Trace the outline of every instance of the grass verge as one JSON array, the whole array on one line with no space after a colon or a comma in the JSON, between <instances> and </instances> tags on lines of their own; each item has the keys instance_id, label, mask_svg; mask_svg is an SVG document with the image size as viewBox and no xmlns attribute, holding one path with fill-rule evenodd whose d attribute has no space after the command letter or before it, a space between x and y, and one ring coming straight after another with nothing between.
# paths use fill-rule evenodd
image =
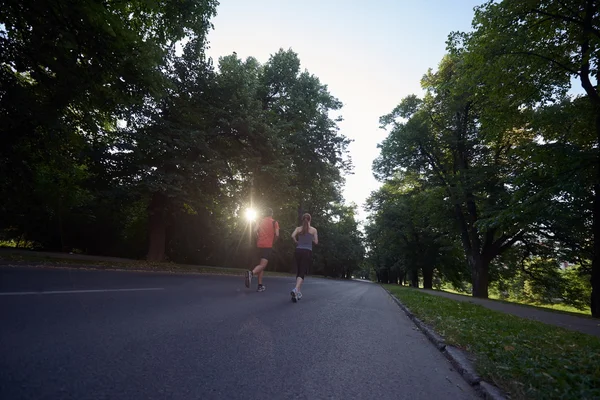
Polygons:
<instances>
[{"instance_id":1,"label":"grass verge","mask_svg":"<svg viewBox=\"0 0 600 400\"><path fill-rule=\"evenodd\" d=\"M554 311L558 311L571 314L574 314L578 316L590 316L591 312L591 307L586 307L585 309L581 310L569 305L563 304L559 304L525 303L521 303L517 302L517 304L528 305L541 308L549 309Z\"/></svg>"},{"instance_id":2,"label":"grass verge","mask_svg":"<svg viewBox=\"0 0 600 400\"><path fill-rule=\"evenodd\" d=\"M590 307L586 307L584 310L580 310L572 306L561 304L552 304L534 303L519 301L515 299L502 299L491 294L488 299L507 304L514 304L534 308L541 308L545 310L559 313L568 314L580 317L580 316L591 318L591 311ZM445 287L444 288L435 290L456 294L462 296L471 298L472 295L457 291L451 288Z\"/></svg>"},{"instance_id":3,"label":"grass verge","mask_svg":"<svg viewBox=\"0 0 600 400\"><path fill-rule=\"evenodd\" d=\"M431 326L446 339L447 343L463 349L475 356L475 368L483 379L494 384L504 390L514 399L600 399L600 338L490 310L481 306L424 293L414 289L393 285L383 285L389 290L420 319Z\"/></svg>"},{"instance_id":4,"label":"grass verge","mask_svg":"<svg viewBox=\"0 0 600 400\"><path fill-rule=\"evenodd\" d=\"M92 260L53 256L48 256L32 254L0 254L0 258L5 264L50 267L65 267L83 269L112 270L121 270L153 272L189 273L223 275L241 275L244 270L236 268L203 266L171 263L167 262L152 262L132 260L128 261L108 261ZM265 276L291 276L291 274L281 272L265 271Z\"/></svg>"}]
</instances>

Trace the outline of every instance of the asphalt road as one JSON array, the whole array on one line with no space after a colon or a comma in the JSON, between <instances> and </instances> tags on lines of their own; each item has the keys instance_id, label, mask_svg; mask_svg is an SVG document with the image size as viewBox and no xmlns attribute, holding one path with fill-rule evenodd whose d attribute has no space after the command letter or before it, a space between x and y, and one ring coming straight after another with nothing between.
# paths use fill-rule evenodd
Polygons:
<instances>
[{"instance_id":1,"label":"asphalt road","mask_svg":"<svg viewBox=\"0 0 600 400\"><path fill-rule=\"evenodd\" d=\"M241 277L35 269L0 267L0 399L379 399L473 399L478 397L447 361L377 285L361 282L346 282L308 278L303 291L304 297L297 305L290 301L289 291L293 286L293 278L267 278L267 292L261 293L245 288Z\"/></svg>"}]
</instances>

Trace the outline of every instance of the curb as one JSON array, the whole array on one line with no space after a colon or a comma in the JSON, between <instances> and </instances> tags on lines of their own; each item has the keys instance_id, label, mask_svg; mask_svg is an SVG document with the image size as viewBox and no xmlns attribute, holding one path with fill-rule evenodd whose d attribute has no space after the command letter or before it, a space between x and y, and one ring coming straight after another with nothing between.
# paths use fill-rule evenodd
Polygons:
<instances>
[{"instance_id":1,"label":"curb","mask_svg":"<svg viewBox=\"0 0 600 400\"><path fill-rule=\"evenodd\" d=\"M417 318L415 317L413 320L420 330L424 332L425 334L430 340L440 351L444 351L447 347L445 340L428 326Z\"/></svg>"},{"instance_id":2,"label":"curb","mask_svg":"<svg viewBox=\"0 0 600 400\"><path fill-rule=\"evenodd\" d=\"M506 396L496 387L482 380L479 384L479 390L477 390L484 399L489 400L507 400Z\"/></svg>"},{"instance_id":3,"label":"curb","mask_svg":"<svg viewBox=\"0 0 600 400\"><path fill-rule=\"evenodd\" d=\"M406 314L434 345L451 363L470 386L483 398L487 400L507 400L508 398L500 389L493 385L482 380L477 374L473 365L468 359L465 353L461 350L453 346L446 345L445 339L434 331L434 330L419 319L387 289L381 286L388 294L391 298Z\"/></svg>"},{"instance_id":4,"label":"curb","mask_svg":"<svg viewBox=\"0 0 600 400\"><path fill-rule=\"evenodd\" d=\"M471 386L475 386L479 384L482 380L477 374L473 366L464 353L464 352L457 348L452 346L447 346L444 352L445 355L455 367L463 377Z\"/></svg>"},{"instance_id":5,"label":"curb","mask_svg":"<svg viewBox=\"0 0 600 400\"><path fill-rule=\"evenodd\" d=\"M420 320L406 307L394 296L388 291L384 288L396 303L407 315L417 326L430 340L440 351L444 350L446 346L444 338L439 335L424 323Z\"/></svg>"}]
</instances>

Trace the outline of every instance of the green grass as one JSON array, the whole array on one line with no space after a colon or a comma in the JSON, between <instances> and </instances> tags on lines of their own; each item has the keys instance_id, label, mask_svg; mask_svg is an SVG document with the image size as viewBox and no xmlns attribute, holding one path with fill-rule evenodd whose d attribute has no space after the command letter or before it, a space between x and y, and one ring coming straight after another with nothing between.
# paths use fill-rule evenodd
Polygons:
<instances>
[{"instance_id":1,"label":"green grass","mask_svg":"<svg viewBox=\"0 0 600 400\"><path fill-rule=\"evenodd\" d=\"M572 306L567 305L563 304L538 304L522 303L518 303L520 304L531 305L537 307L546 308L557 311L561 311L569 313L578 314L589 316L591 313L591 308L587 306L584 310L580 310Z\"/></svg>"},{"instance_id":2,"label":"green grass","mask_svg":"<svg viewBox=\"0 0 600 400\"><path fill-rule=\"evenodd\" d=\"M478 373L486 380L505 390L514 399L600 399L600 338L490 310L478 305L449 299L429 294L410 288L393 285L383 285L389 290L419 318L431 326L440 334L445 337L447 343L463 349L474 355L476 359L475 366Z\"/></svg>"},{"instance_id":3,"label":"green grass","mask_svg":"<svg viewBox=\"0 0 600 400\"><path fill-rule=\"evenodd\" d=\"M36 266L53 267L67 267L83 269L118 270L183 273L191 273L221 275L241 275L244 270L236 268L202 266L172 263L168 262L152 262L132 260L127 262L123 261L101 261L70 258L66 257L38 255L34 253L30 254L15 254L7 253L5 254L0 254L0 260L11 262L18 264L27 263L35 264ZM265 276L291 276L291 274L281 272L265 271Z\"/></svg>"},{"instance_id":4,"label":"green grass","mask_svg":"<svg viewBox=\"0 0 600 400\"><path fill-rule=\"evenodd\" d=\"M575 308L575 307L563 304L553 304L535 303L520 301L516 299L502 299L494 294L490 294L488 299L508 304L514 304L536 308L542 308L553 311L578 316L590 317L591 311L589 306L582 310ZM472 297L472 295L461 292L455 290L450 287L442 287L441 291L447 292L467 297Z\"/></svg>"},{"instance_id":5,"label":"green grass","mask_svg":"<svg viewBox=\"0 0 600 400\"><path fill-rule=\"evenodd\" d=\"M101 270L161 272L184 273L210 274L215 275L241 275L245 269L222 267L192 265L186 264L180 264L169 262L149 262L141 260L129 260L125 261L117 260L106 260L102 261L85 259L81 259L63 256L59 253L48 255L32 252L11 252L6 250L0 253L0 261L13 262L20 265L62 268L93 269ZM295 273L269 271L268 266L264 276L272 276L295 277ZM328 279L332 279L336 280L341 279L322 275L309 274L310 278Z\"/></svg>"},{"instance_id":6,"label":"green grass","mask_svg":"<svg viewBox=\"0 0 600 400\"><path fill-rule=\"evenodd\" d=\"M443 291L455 294L466 296L470 296L470 295L463 292L460 292L450 287L442 287L441 291ZM436 288L435 290L437 290Z\"/></svg>"}]
</instances>

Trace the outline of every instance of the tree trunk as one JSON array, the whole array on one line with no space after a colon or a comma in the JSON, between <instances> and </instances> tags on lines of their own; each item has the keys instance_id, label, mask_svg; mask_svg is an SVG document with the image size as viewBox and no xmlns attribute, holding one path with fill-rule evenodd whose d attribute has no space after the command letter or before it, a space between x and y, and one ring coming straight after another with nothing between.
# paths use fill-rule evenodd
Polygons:
<instances>
[{"instance_id":1,"label":"tree trunk","mask_svg":"<svg viewBox=\"0 0 600 400\"><path fill-rule=\"evenodd\" d=\"M149 245L147 257L147 261L163 261L165 257L166 227L166 211L167 199L165 195L156 191L152 196L148 210L149 214Z\"/></svg>"},{"instance_id":2,"label":"tree trunk","mask_svg":"<svg viewBox=\"0 0 600 400\"><path fill-rule=\"evenodd\" d=\"M596 176L596 182L594 185L593 208L593 223L592 227L594 244L593 245L593 255L592 262L591 283L592 289L590 301L591 311L592 316L596 318L600 318L600 167L600 153L597 157ZM600 144L600 108L596 108L596 131L598 144Z\"/></svg>"},{"instance_id":3,"label":"tree trunk","mask_svg":"<svg viewBox=\"0 0 600 400\"><path fill-rule=\"evenodd\" d=\"M590 300L591 311L591 315L596 318L600 318L600 184L595 184L594 187L593 210L593 241L594 239L591 278L590 280L592 288Z\"/></svg>"},{"instance_id":4,"label":"tree trunk","mask_svg":"<svg viewBox=\"0 0 600 400\"><path fill-rule=\"evenodd\" d=\"M61 194L59 194L58 199L58 208L57 212L58 220L58 225L60 241L61 252L66 252L67 250L65 244L64 231L63 210L62 202L62 198Z\"/></svg>"},{"instance_id":5,"label":"tree trunk","mask_svg":"<svg viewBox=\"0 0 600 400\"><path fill-rule=\"evenodd\" d=\"M382 272L382 282L386 284L390 283L389 282L389 271L386 269L385 268Z\"/></svg>"},{"instance_id":6,"label":"tree trunk","mask_svg":"<svg viewBox=\"0 0 600 400\"><path fill-rule=\"evenodd\" d=\"M397 283L397 279L398 273L394 268L394 270L390 270L389 277L389 281L392 285L393 284Z\"/></svg>"},{"instance_id":7,"label":"tree trunk","mask_svg":"<svg viewBox=\"0 0 600 400\"><path fill-rule=\"evenodd\" d=\"M597 11L597 5L591 0L586 3L586 8L583 17L583 31L581 47L581 52L583 63L580 70L579 76L582 87L585 91L595 110L595 124L597 145L600 145L600 70L596 69L595 73L596 85L593 85L590 78L591 70L590 60L592 60L594 47L590 44L594 33L594 16ZM592 226L593 248L591 282L592 289L590 301L591 313L593 317L600 318L600 168L600 150L596 149L596 179L594 186L592 216L593 222Z\"/></svg>"},{"instance_id":8,"label":"tree trunk","mask_svg":"<svg viewBox=\"0 0 600 400\"><path fill-rule=\"evenodd\" d=\"M485 260L478 254L469 256L469 264L471 265L472 277L472 296L480 298L488 298L489 268L489 262Z\"/></svg>"},{"instance_id":9,"label":"tree trunk","mask_svg":"<svg viewBox=\"0 0 600 400\"><path fill-rule=\"evenodd\" d=\"M432 289L433 287L433 269L431 268L422 268L423 280L423 285L424 289Z\"/></svg>"},{"instance_id":10,"label":"tree trunk","mask_svg":"<svg viewBox=\"0 0 600 400\"><path fill-rule=\"evenodd\" d=\"M484 265L482 258L479 252L480 248L479 243L473 243L470 236L473 236L478 242L478 231L473 232L473 228L469 233L469 227L459 204L455 204L455 213L461 229L461 239L464 251L471 269L472 277L472 284L473 288L472 295L475 297L488 298L488 271L487 269L489 262Z\"/></svg>"},{"instance_id":11,"label":"tree trunk","mask_svg":"<svg viewBox=\"0 0 600 400\"><path fill-rule=\"evenodd\" d=\"M418 288L419 286L418 276L418 272L416 271L415 271L411 273L411 286L415 288Z\"/></svg>"}]
</instances>

